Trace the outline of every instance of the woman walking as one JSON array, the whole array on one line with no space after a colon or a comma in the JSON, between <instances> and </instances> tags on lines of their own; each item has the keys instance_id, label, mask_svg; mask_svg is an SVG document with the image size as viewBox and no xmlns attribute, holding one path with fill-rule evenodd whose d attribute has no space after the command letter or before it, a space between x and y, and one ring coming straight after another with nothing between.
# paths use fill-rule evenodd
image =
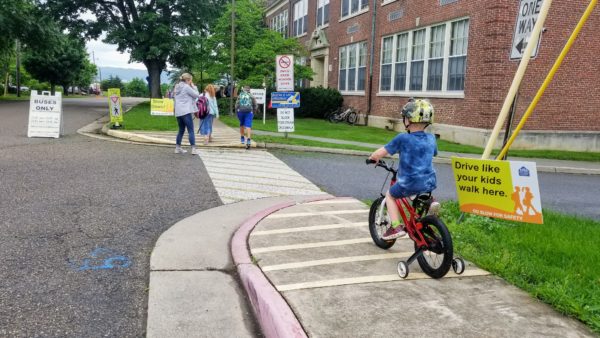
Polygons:
<instances>
[{"instance_id":1,"label":"woman walking","mask_svg":"<svg viewBox=\"0 0 600 338\"><path fill-rule=\"evenodd\" d=\"M175 153L182 154L188 152L181 147L181 144L186 127L187 128L192 154L198 154L195 145L195 140L193 118L193 114L198 109L195 103L195 101L201 96L192 81L192 75L188 73L183 73L180 78L180 82L174 87L175 109L175 116L176 116L179 129L176 139L176 146Z\"/></svg>"},{"instance_id":2,"label":"woman walking","mask_svg":"<svg viewBox=\"0 0 600 338\"><path fill-rule=\"evenodd\" d=\"M204 145L206 145L212 141L212 135L213 119L219 117L218 104L217 106L216 92L215 88L212 84L208 84L205 89L204 94L208 101L208 113L206 117L202 120L200 128L200 133L204 138Z\"/></svg>"}]
</instances>

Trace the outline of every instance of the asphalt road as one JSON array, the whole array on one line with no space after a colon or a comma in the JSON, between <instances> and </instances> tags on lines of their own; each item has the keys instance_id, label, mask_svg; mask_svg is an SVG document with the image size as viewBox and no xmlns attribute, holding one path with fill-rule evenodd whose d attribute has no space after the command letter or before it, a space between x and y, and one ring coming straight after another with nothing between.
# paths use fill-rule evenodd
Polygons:
<instances>
[{"instance_id":1,"label":"asphalt road","mask_svg":"<svg viewBox=\"0 0 600 338\"><path fill-rule=\"evenodd\" d=\"M273 154L325 191L336 196L349 196L364 200L368 199L372 200L378 197L387 174L386 170L365 165L365 158L357 156L325 154L319 153L305 153L285 151L272 151ZM600 209L597 202L598 176L549 173L538 173L539 184L542 201L542 207L566 213L600 220ZM456 199L456 190L450 165L435 164L435 168L437 172L438 187L433 194L440 200Z\"/></svg>"},{"instance_id":2,"label":"asphalt road","mask_svg":"<svg viewBox=\"0 0 600 338\"><path fill-rule=\"evenodd\" d=\"M220 205L218 196L198 157L173 154L171 148L142 146L103 141L76 134L77 129L107 114L106 99L66 99L63 104L66 136L56 139L26 138L28 102L0 102L0 256L2 260L0 271L0 337L144 337L146 322L147 294L150 253L158 236L176 222L200 211Z\"/></svg>"}]
</instances>

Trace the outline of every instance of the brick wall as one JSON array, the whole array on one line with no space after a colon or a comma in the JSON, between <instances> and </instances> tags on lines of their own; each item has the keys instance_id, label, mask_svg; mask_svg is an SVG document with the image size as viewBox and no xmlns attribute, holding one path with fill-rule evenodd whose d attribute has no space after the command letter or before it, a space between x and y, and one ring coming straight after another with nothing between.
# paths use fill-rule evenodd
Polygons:
<instances>
[{"instance_id":1,"label":"brick wall","mask_svg":"<svg viewBox=\"0 0 600 338\"><path fill-rule=\"evenodd\" d=\"M406 101L407 97L382 97L378 96L382 36L388 35L464 17L469 17L470 26L464 99L431 99L437 110L437 122L447 124L488 129L493 127L518 66L518 61L509 61L510 49L519 2L515 0L489 1L460 1L440 7L439 0L422 1L396 1L383 6L378 1L373 77L373 92L372 115L398 118L400 108ZM594 57L595 51L600 51L600 40L591 27L600 25L600 16L596 10L583 30L577 42L525 128L532 130L577 130L600 131L600 82L596 77L600 68L600 59ZM545 25L548 30L543 37L537 58L531 62L521 89L517 112L517 121L533 98L583 12L587 4L566 2L554 2ZM327 34L331 42L332 66L329 85L337 88L338 76L337 54L339 46L367 39L370 48L370 29L372 10L357 17L338 23L340 11L339 0L330 5L332 18ZM362 111L367 111L367 96L345 96L345 103L354 106ZM403 18L388 22L388 13L403 10ZM346 28L356 23L360 25L360 32L347 35ZM560 116L567 109L577 116L571 120ZM419 17L419 26L415 25Z\"/></svg>"}]
</instances>

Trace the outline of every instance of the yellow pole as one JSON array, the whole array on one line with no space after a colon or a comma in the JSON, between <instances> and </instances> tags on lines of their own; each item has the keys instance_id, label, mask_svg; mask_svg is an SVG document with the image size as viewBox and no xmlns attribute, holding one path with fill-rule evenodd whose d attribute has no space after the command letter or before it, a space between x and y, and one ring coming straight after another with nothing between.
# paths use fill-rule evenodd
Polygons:
<instances>
[{"instance_id":1,"label":"yellow pole","mask_svg":"<svg viewBox=\"0 0 600 338\"><path fill-rule=\"evenodd\" d=\"M546 78L521 120L519 124L515 129L510 138L497 157L497 159L501 159L505 155L529 117L532 113L547 88L553 79L556 73L572 46L581 30L588 19L597 3L597 0L592 0L583 15L559 56L555 62L551 70L548 74Z\"/></svg>"},{"instance_id":2,"label":"yellow pole","mask_svg":"<svg viewBox=\"0 0 600 338\"><path fill-rule=\"evenodd\" d=\"M483 153L482 159L488 159L492 151L494 145L503 126L522 80L529 63L534 47L538 45L539 38L552 2L552 0L544 0L538 16L536 24L535 24L518 68L508 93L503 104L502 108Z\"/></svg>"}]
</instances>

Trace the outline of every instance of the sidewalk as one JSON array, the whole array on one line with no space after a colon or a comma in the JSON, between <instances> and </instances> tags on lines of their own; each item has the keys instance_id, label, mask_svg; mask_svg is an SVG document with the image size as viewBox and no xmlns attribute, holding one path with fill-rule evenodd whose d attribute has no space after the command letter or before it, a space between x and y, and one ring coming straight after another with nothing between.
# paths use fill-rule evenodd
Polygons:
<instances>
[{"instance_id":1,"label":"sidewalk","mask_svg":"<svg viewBox=\"0 0 600 338\"><path fill-rule=\"evenodd\" d=\"M416 262L410 265L409 279L401 280L396 273L396 262L409 256L414 249L408 239L399 239L394 247L386 251L378 248L371 241L366 223L368 208L357 199L319 196L269 198L230 204L202 212L179 222L160 237L152 254L149 290L147 337L253 337L263 335L267 337L373 337L405 336L410 337L594 337L593 333L580 322L564 316L520 290L468 262L465 273L459 276L451 272L443 279L433 280L422 273ZM260 325L260 329L251 325L250 308Z\"/></svg>"},{"instance_id":2,"label":"sidewalk","mask_svg":"<svg viewBox=\"0 0 600 338\"><path fill-rule=\"evenodd\" d=\"M509 157L512 161L532 161L537 163L538 172L549 172L575 174L600 175L600 162L591 162L558 160L527 158ZM176 132L127 131L109 129L107 124L103 124L101 132L112 137L137 143L167 145L175 145ZM201 140L196 134L198 148L243 148L239 141L239 132L233 128L229 127L215 118L213 128L214 142L209 143L206 147ZM252 148L282 149L333 153L366 156L370 152L327 148L320 148L301 146L256 142L252 141ZM382 145L375 144L301 135L289 134L289 137L338 144L347 144L376 149ZM434 160L435 163L450 164L452 156L476 158L481 155L445 152L441 151ZM280 133L253 130L254 135L273 135L280 136ZM189 145L186 135L183 141L183 145ZM195 120L196 125L199 120Z\"/></svg>"}]
</instances>

